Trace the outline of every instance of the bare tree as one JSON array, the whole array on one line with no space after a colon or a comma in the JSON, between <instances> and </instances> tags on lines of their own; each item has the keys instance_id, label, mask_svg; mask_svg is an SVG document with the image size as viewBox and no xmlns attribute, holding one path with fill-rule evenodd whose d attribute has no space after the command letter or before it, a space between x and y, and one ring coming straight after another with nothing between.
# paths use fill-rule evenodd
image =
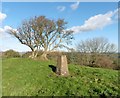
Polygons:
<instances>
[{"instance_id":1,"label":"bare tree","mask_svg":"<svg viewBox=\"0 0 120 98\"><path fill-rule=\"evenodd\" d=\"M18 28L17 31L11 31L10 34L14 35L21 43L27 45L32 51L32 57L36 57L39 49L42 49L43 51L43 53L41 57L44 59L47 59L47 57L46 57L48 53L58 48L60 48L64 47L69 49L70 48L66 46L69 44L71 44L71 41L73 38L72 34L73 32L69 30L66 30L66 24L68 23L63 20L65 19L59 19L56 21L48 19L44 16L38 16L40 17L36 17L29 19L31 20L25 21L23 22L21 27Z\"/></svg>"},{"instance_id":2,"label":"bare tree","mask_svg":"<svg viewBox=\"0 0 120 98\"><path fill-rule=\"evenodd\" d=\"M77 51L87 53L105 53L112 52L116 52L117 48L116 48L115 44L111 43L109 43L108 39L101 37L96 37L98 38L88 39L84 41L81 41L77 44L76 49L77 47Z\"/></svg>"},{"instance_id":3,"label":"bare tree","mask_svg":"<svg viewBox=\"0 0 120 98\"><path fill-rule=\"evenodd\" d=\"M56 21L48 19L43 16L39 17L36 17L34 21L35 24L34 25L35 28L34 29L35 31L39 32L40 43L41 45L41 49L43 49L44 53L43 51L42 57L43 59L47 59L46 55L50 52L58 48L62 48L63 47L68 48L67 45L68 44L72 43L71 42L71 38L72 40L73 38L72 34L73 32L69 30L65 30L66 28L66 24L68 23L63 20L65 19L59 19ZM37 26L38 28L37 30L36 28Z\"/></svg>"},{"instance_id":4,"label":"bare tree","mask_svg":"<svg viewBox=\"0 0 120 98\"><path fill-rule=\"evenodd\" d=\"M107 38L99 37L95 37L97 38L88 39L84 41L80 41L76 46L77 51L80 52L82 58L85 59L85 63L90 66L95 66L99 65L100 61L100 59L99 61L100 57L102 57L107 60L106 62L108 61L111 65L111 63L107 56L105 55L107 54L116 52L117 48L116 48L115 44L109 42Z\"/></svg>"},{"instance_id":5,"label":"bare tree","mask_svg":"<svg viewBox=\"0 0 120 98\"><path fill-rule=\"evenodd\" d=\"M15 36L21 43L22 44L26 45L31 49L32 53L33 54L29 57L33 58L37 56L37 52L40 46L39 41L40 43L40 41L37 35L34 31L32 27L32 23L30 19L30 21L26 21L26 20L21 24L23 25L16 30L10 30L9 33L10 34Z\"/></svg>"}]
</instances>

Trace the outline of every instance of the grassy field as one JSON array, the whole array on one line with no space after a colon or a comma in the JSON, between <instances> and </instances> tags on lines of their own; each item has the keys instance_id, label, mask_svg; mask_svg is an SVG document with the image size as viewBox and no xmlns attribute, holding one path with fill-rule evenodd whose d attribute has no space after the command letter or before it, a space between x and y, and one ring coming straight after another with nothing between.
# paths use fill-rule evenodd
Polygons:
<instances>
[{"instance_id":1,"label":"grassy field","mask_svg":"<svg viewBox=\"0 0 120 98\"><path fill-rule=\"evenodd\" d=\"M22 58L12 58L8 59L3 59L2 65L3 63L3 70L2 68L3 74L2 73L3 82L3 96L49 96L67 96L71 95L80 96L97 96L106 94L104 95L108 96L117 96L120 91L118 82L118 71L107 69L94 68L82 66L73 65L69 65L70 76L68 77L62 77L58 76L54 73L49 65L56 65L56 63L52 61L36 61L28 59Z\"/></svg>"}]
</instances>

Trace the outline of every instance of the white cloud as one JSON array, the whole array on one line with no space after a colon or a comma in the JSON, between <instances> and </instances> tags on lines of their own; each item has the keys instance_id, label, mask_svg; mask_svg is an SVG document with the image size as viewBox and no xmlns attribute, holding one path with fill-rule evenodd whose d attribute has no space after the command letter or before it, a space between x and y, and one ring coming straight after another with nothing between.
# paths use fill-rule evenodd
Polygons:
<instances>
[{"instance_id":1,"label":"white cloud","mask_svg":"<svg viewBox=\"0 0 120 98\"><path fill-rule=\"evenodd\" d=\"M6 38L10 37L8 34L9 30L13 30L16 31L18 29L13 29L12 27L8 26L4 26L4 28L0 28L0 38Z\"/></svg>"},{"instance_id":2,"label":"white cloud","mask_svg":"<svg viewBox=\"0 0 120 98\"><path fill-rule=\"evenodd\" d=\"M70 6L72 10L76 10L77 9L79 5L79 1L75 3Z\"/></svg>"},{"instance_id":3,"label":"white cloud","mask_svg":"<svg viewBox=\"0 0 120 98\"><path fill-rule=\"evenodd\" d=\"M0 33L4 33L9 31L10 30L16 30L9 26L4 26L4 28L0 28Z\"/></svg>"},{"instance_id":4,"label":"white cloud","mask_svg":"<svg viewBox=\"0 0 120 98\"><path fill-rule=\"evenodd\" d=\"M70 6L72 10L76 10L77 9L79 5L79 1L78 1L74 3L70 5ZM67 8L64 6L59 6L58 5L57 10L61 11L61 12L65 10Z\"/></svg>"},{"instance_id":5,"label":"white cloud","mask_svg":"<svg viewBox=\"0 0 120 98\"><path fill-rule=\"evenodd\" d=\"M6 34L10 31L8 30L15 30L16 32L16 29L11 28L13 27L7 26L2 27L4 28L0 28L0 38L6 38L10 37L9 34ZM1 22L8 16L6 14L0 12L0 22Z\"/></svg>"},{"instance_id":6,"label":"white cloud","mask_svg":"<svg viewBox=\"0 0 120 98\"><path fill-rule=\"evenodd\" d=\"M75 34L76 33L85 32L92 31L97 29L101 29L108 25L112 24L113 22L113 17L117 14L117 10L113 11L111 11L104 14L99 14L91 17L85 21L83 25L79 26L74 26L71 28L69 29L72 30L73 30Z\"/></svg>"},{"instance_id":7,"label":"white cloud","mask_svg":"<svg viewBox=\"0 0 120 98\"><path fill-rule=\"evenodd\" d=\"M56 8L60 11L63 11L67 8L64 6L59 6Z\"/></svg>"},{"instance_id":8,"label":"white cloud","mask_svg":"<svg viewBox=\"0 0 120 98\"><path fill-rule=\"evenodd\" d=\"M4 29L2 28L0 28L0 34L4 32Z\"/></svg>"},{"instance_id":9,"label":"white cloud","mask_svg":"<svg viewBox=\"0 0 120 98\"><path fill-rule=\"evenodd\" d=\"M116 9L114 12L114 16L112 17L118 21L119 18L120 20L120 8Z\"/></svg>"},{"instance_id":10,"label":"white cloud","mask_svg":"<svg viewBox=\"0 0 120 98\"><path fill-rule=\"evenodd\" d=\"M0 22L1 22L8 16L6 14L0 12Z\"/></svg>"}]
</instances>

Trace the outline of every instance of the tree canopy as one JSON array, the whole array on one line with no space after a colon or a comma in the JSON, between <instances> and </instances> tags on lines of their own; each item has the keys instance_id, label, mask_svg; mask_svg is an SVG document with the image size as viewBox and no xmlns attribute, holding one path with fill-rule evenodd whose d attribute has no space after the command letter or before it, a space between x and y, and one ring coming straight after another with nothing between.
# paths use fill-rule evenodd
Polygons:
<instances>
[{"instance_id":1,"label":"tree canopy","mask_svg":"<svg viewBox=\"0 0 120 98\"><path fill-rule=\"evenodd\" d=\"M101 37L95 37L97 38L88 39L84 41L80 41L76 46L77 51L87 53L107 53L110 52L108 53L112 52L116 52L117 48L116 48L115 44L109 42L107 38Z\"/></svg>"},{"instance_id":2,"label":"tree canopy","mask_svg":"<svg viewBox=\"0 0 120 98\"><path fill-rule=\"evenodd\" d=\"M36 57L39 50L43 50L42 58L47 59L46 54L47 56L47 53L59 48L63 48L64 47L69 49L70 48L66 46L69 44L71 44L73 37L73 31L69 30L68 31L66 26L67 24L64 19L53 20L49 19L44 16L38 16L40 17L35 17L28 20L23 21L22 25L16 30L18 31L13 30L12 29L9 33L15 36L21 43L22 44L26 45L32 50L32 54L31 56L32 58Z\"/></svg>"}]
</instances>

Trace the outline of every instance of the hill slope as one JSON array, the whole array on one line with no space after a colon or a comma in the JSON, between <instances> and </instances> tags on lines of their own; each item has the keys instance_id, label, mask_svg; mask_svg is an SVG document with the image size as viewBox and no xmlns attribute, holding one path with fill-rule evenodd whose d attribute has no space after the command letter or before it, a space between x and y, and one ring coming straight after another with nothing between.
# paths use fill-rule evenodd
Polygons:
<instances>
[{"instance_id":1,"label":"hill slope","mask_svg":"<svg viewBox=\"0 0 120 98\"><path fill-rule=\"evenodd\" d=\"M69 65L70 76L68 77L59 77L54 73L49 65L55 65L55 62L51 61L36 61L28 59L20 58L12 58L10 59L3 59L3 82L3 96L49 96L66 96L70 95L81 96L93 96L104 95L104 94L109 96L110 95L114 96L118 95L118 91L120 91L118 87L119 86L118 81L118 72L114 70L104 69L97 68L93 68L82 66L73 65Z\"/></svg>"}]
</instances>

